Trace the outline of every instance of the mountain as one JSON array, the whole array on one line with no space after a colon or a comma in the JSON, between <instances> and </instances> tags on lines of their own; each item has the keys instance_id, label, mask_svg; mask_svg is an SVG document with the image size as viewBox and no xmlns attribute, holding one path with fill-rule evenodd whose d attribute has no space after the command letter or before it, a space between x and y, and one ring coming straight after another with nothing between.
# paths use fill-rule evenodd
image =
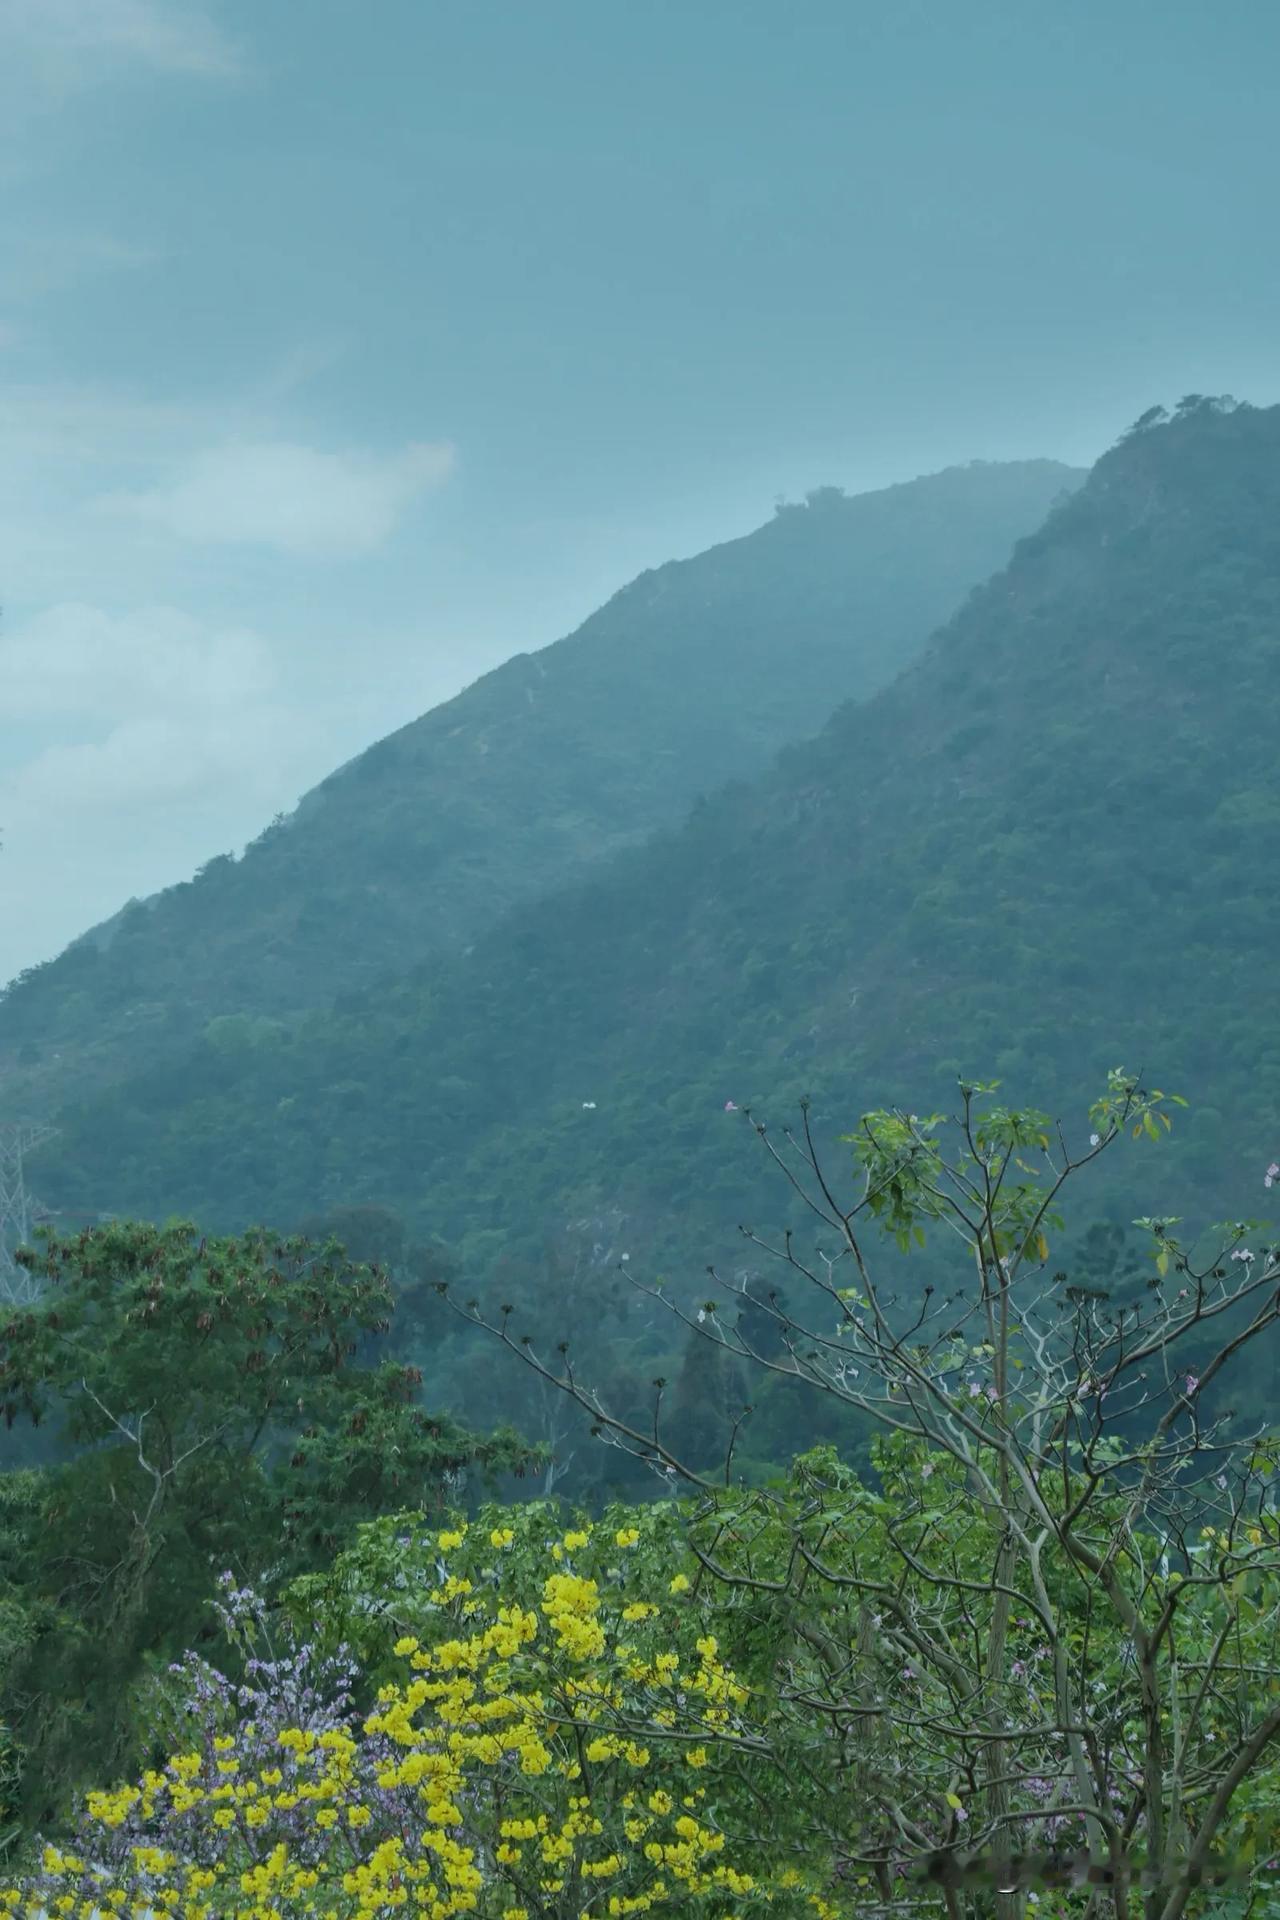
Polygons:
<instances>
[{"instance_id":1,"label":"mountain","mask_svg":"<svg viewBox=\"0 0 1280 1920\"><path fill-rule=\"evenodd\" d=\"M977 463L863 496L823 488L750 535L640 576L563 642L514 659L335 772L244 852L211 860L193 881L131 906L50 963L23 975L0 1001L0 1068L33 1108L181 1050L216 1020L284 1021L474 939L513 905L567 884L613 853L682 818L698 794L764 768L778 746L812 732L838 703L884 685L974 584L1003 564L1016 538L1040 523L1052 500L1082 477L1055 462Z\"/></svg>"},{"instance_id":2,"label":"mountain","mask_svg":"<svg viewBox=\"0 0 1280 1920\"><path fill-rule=\"evenodd\" d=\"M759 1159L723 1104L753 1102L776 1115L806 1089L828 1134L886 1098L942 1105L957 1072L1001 1076L1011 1092L1075 1112L1117 1061L1139 1067L1193 1099L1189 1121L1142 1172L1162 1207L1260 1210L1262 1167L1280 1145L1276 951L1280 949L1280 761L1280 413L1201 402L1127 436L892 685L862 705L846 704L814 741L787 749L769 774L714 795L681 826L615 858L591 878L512 912L461 961L414 974L288 1031L204 1041L173 1069L136 1078L65 1116L56 1180L68 1203L284 1221L337 1202L388 1202L459 1244L479 1272L501 1249L610 1208L640 1249L699 1262L761 1206Z\"/></svg>"}]
</instances>

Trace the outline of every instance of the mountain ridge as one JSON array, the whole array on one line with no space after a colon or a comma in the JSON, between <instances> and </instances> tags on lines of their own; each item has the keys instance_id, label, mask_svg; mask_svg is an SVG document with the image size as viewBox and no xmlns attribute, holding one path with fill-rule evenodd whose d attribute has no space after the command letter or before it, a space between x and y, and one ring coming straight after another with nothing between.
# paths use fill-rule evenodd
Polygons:
<instances>
[{"instance_id":1,"label":"mountain ridge","mask_svg":"<svg viewBox=\"0 0 1280 1920\"><path fill-rule=\"evenodd\" d=\"M892 673L980 575L1001 565L1011 545L1077 477L1056 462L973 464L859 497L823 489L746 536L638 576L562 642L511 660L337 769L236 859L218 855L192 880L126 908L0 996L0 1062L17 1088L62 1098L77 1078L100 1082L148 1057L171 1057L215 1019L288 1020L471 938L519 900L564 883L620 847L680 818L700 790L761 766L786 738L807 732L839 699L863 693Z\"/></svg>"},{"instance_id":2,"label":"mountain ridge","mask_svg":"<svg viewBox=\"0 0 1280 1920\"><path fill-rule=\"evenodd\" d=\"M1154 1175L1161 1192L1250 1199L1235 1110L1255 1114L1263 1155L1280 1129L1280 1047L1273 1037L1271 960L1280 914L1254 867L1280 851L1280 777L1270 757L1241 755L1242 739L1269 740L1280 710L1280 409L1222 411L1206 404L1118 446L886 690L842 708L813 741L784 749L769 774L718 793L685 821L574 886L515 911L444 974L414 974L285 1040L190 1058L179 1078L141 1078L110 1105L80 1114L68 1143L81 1187L218 1217L231 1207L280 1220L341 1200L396 1204L483 1263L505 1244L601 1206L621 1209L664 1258L678 1239L717 1242L752 1202L753 1186L715 1118L727 1100L779 1110L806 1091L831 1129L887 1098L935 1105L956 1073L1003 1076L1017 1093L1076 1110L1117 1059L1145 1068L1198 1101L1191 1120Z\"/></svg>"}]
</instances>

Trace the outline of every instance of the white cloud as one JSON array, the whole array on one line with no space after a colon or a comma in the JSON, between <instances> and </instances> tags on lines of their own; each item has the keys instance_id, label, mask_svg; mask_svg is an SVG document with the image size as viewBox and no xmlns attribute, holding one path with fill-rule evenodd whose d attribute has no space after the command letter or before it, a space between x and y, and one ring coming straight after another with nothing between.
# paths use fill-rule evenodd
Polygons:
<instances>
[{"instance_id":1,"label":"white cloud","mask_svg":"<svg viewBox=\"0 0 1280 1920\"><path fill-rule=\"evenodd\" d=\"M315 553L365 554L391 531L424 488L443 479L452 458L442 447L320 452L271 393L224 397L220 405L162 402L103 385L0 382L0 983L119 909L125 900L186 878L208 856L240 846L331 769L468 678L466 648L444 639L423 589L389 619L380 557L342 574L317 606L314 585ZM303 380L320 353L303 345L283 373ZM351 633L360 632L360 666L353 673Z\"/></svg>"},{"instance_id":2,"label":"white cloud","mask_svg":"<svg viewBox=\"0 0 1280 1920\"><path fill-rule=\"evenodd\" d=\"M56 742L36 754L5 782L9 799L7 815L10 842L27 846L37 830L74 822L80 830L76 856L93 865L109 845L119 850L119 834L131 826L164 839L174 826L174 805L204 810L220 789L254 797L249 820L261 826L262 796L277 792L280 755L273 751L263 763L257 751L272 741L283 716L270 711L202 713L194 703L187 716L159 710L122 719L100 739ZM155 871L155 842L142 850L147 871ZM121 881L113 874L109 894L120 905ZM254 778L255 768L273 768L267 778Z\"/></svg>"},{"instance_id":3,"label":"white cloud","mask_svg":"<svg viewBox=\"0 0 1280 1920\"><path fill-rule=\"evenodd\" d=\"M136 65L161 73L227 77L239 69L234 48L205 7L183 0L0 0L0 54L7 62L20 61L49 87L60 90L98 82L120 63Z\"/></svg>"},{"instance_id":4,"label":"white cloud","mask_svg":"<svg viewBox=\"0 0 1280 1920\"><path fill-rule=\"evenodd\" d=\"M275 684L275 668L265 645L244 628L209 629L177 609L159 605L118 617L90 604L66 603L45 609L9 635L0 632L0 682L5 688L6 717L21 721L48 714L68 721L79 715L97 718L155 708L192 711L207 716L265 696Z\"/></svg>"},{"instance_id":5,"label":"white cloud","mask_svg":"<svg viewBox=\"0 0 1280 1920\"><path fill-rule=\"evenodd\" d=\"M51 607L0 638L0 684L5 692L0 744L0 812L5 847L0 857L0 982L119 908L125 899L189 874L200 857L251 838L274 812L290 806L327 758L326 715L286 703L270 648L252 631L203 624L170 607L152 607L125 614L86 604Z\"/></svg>"},{"instance_id":6,"label":"white cloud","mask_svg":"<svg viewBox=\"0 0 1280 1920\"><path fill-rule=\"evenodd\" d=\"M424 489L441 483L453 468L453 451L448 445L419 443L387 456L357 451L334 453L283 441L240 441L200 452L179 469L168 483L142 492L108 494L101 503L105 509L130 514L179 537L197 543L262 545L293 555L357 556L373 550L385 540L410 504Z\"/></svg>"},{"instance_id":7,"label":"white cloud","mask_svg":"<svg viewBox=\"0 0 1280 1920\"><path fill-rule=\"evenodd\" d=\"M275 813L292 807L321 751L313 716L267 705L205 713L193 702L186 714L170 708L121 718L94 739L55 739L21 765L0 770L0 819L4 831L0 863L0 984L117 911L125 902L189 876L201 859L252 838Z\"/></svg>"},{"instance_id":8,"label":"white cloud","mask_svg":"<svg viewBox=\"0 0 1280 1920\"><path fill-rule=\"evenodd\" d=\"M0 629L0 984L117 911L126 902L187 878L209 856L239 848L327 773L470 677L464 660L424 653L420 632L365 631L360 674L352 676L349 655L327 659L309 631L271 640L241 624L198 619L168 605L127 610L64 601Z\"/></svg>"}]
</instances>

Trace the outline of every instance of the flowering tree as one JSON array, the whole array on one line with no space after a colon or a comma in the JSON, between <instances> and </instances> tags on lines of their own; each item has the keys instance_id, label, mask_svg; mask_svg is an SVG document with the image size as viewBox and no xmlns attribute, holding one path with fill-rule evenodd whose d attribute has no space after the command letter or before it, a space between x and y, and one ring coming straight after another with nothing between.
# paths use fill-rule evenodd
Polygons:
<instances>
[{"instance_id":1,"label":"flowering tree","mask_svg":"<svg viewBox=\"0 0 1280 1920\"><path fill-rule=\"evenodd\" d=\"M1280 1261L1245 1222L1214 1229L1202 1254L1175 1234L1176 1221L1142 1221L1153 1250L1150 1282L1133 1297L1113 1299L1050 1268L1064 1189L1127 1133L1157 1140L1170 1125L1169 1098L1117 1070L1090 1112L1088 1138L1076 1148L1046 1114L1002 1105L993 1086L963 1086L957 1116L869 1113L846 1140L855 1179L833 1175L816 1147L808 1116L779 1140L753 1122L764 1149L817 1228L811 1252L794 1235L746 1237L780 1267L779 1288L762 1296L744 1283L690 1312L649 1282L635 1281L706 1340L756 1368L797 1381L873 1418L887 1435L876 1494L859 1488L841 1516L818 1510L818 1537L783 1511L773 1518L790 1536L783 1569L733 1565L713 1546L698 1549L706 1576L730 1590L747 1585L790 1605L816 1579L858 1600L857 1630L814 1648L811 1713L841 1731L875 1811L845 1837L848 1865L931 1872L953 1910L977 1853L994 1875L993 1907L1004 1917L1024 1908L1031 1853L1055 1861L1067 1833L1079 1834L1092 1907L1175 1920L1201 1902L1205 1885L1234 1867L1259 1895L1280 1842L1275 1748L1280 1722L1280 1531L1270 1493L1276 1457L1263 1430L1245 1430L1223 1397L1243 1353L1272 1334L1280 1311ZM579 1380L570 1357L552 1364L514 1332L509 1311L491 1319L474 1304L460 1309L590 1412L598 1434L674 1480L712 1488L667 1442L659 1397L648 1425L623 1420ZM910 1253L930 1235L955 1249L953 1287L902 1288L885 1270L879 1240ZM763 1312L775 1333L767 1349L746 1333ZM950 1820L935 1819L940 1785Z\"/></svg>"},{"instance_id":2,"label":"flowering tree","mask_svg":"<svg viewBox=\"0 0 1280 1920\"><path fill-rule=\"evenodd\" d=\"M813 1851L787 1862L767 1816L787 1782L758 1725L759 1704L682 1598L693 1585L687 1573L670 1576L661 1601L637 1599L624 1569L642 1543L639 1524L547 1531L542 1509L513 1525L419 1531L412 1537L373 1528L365 1570L390 1551L402 1577L415 1572L409 1606L425 1627L383 1648L392 1673L363 1719L352 1710L353 1667L344 1648L295 1643L281 1655L251 1651L241 1687L192 1658L171 1674L166 1712L176 1739L168 1762L130 1785L91 1794L74 1840L44 1847L33 1869L0 1892L0 1908L37 1912L178 1911L195 1920L231 1913L267 1920L314 1914L366 1920L406 1909L434 1920L470 1912L489 1920L582 1920L582 1916L773 1914L784 1920L834 1920L839 1909L820 1891L828 1862ZM267 1626L260 1604L226 1578L223 1611L230 1634L259 1649ZM350 1562L341 1575L349 1599L361 1593Z\"/></svg>"},{"instance_id":3,"label":"flowering tree","mask_svg":"<svg viewBox=\"0 0 1280 1920\"><path fill-rule=\"evenodd\" d=\"M509 1433L481 1436L421 1406L417 1371L391 1362L361 1365L357 1349L385 1331L392 1309L391 1290L379 1269L349 1263L338 1246L255 1233L207 1238L191 1227L120 1222L67 1237L52 1235L20 1257L42 1280L36 1304L0 1312L0 1417L49 1424L58 1432L56 1462L39 1474L6 1479L0 1518L0 1711L25 1762L21 1801L28 1824L55 1819L88 1767L114 1770L130 1761L137 1744L130 1699L149 1663L206 1627L209 1568L228 1564L261 1578L289 1576L328 1554L356 1517L410 1502L445 1504L469 1469L524 1468L533 1451Z\"/></svg>"}]
</instances>

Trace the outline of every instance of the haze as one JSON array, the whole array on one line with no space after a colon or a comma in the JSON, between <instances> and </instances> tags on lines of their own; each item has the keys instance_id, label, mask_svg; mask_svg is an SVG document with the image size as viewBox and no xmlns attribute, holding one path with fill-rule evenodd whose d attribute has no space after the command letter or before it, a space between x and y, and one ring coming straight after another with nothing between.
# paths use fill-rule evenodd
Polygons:
<instances>
[{"instance_id":1,"label":"haze","mask_svg":"<svg viewBox=\"0 0 1280 1920\"><path fill-rule=\"evenodd\" d=\"M0 0L0 588L0 980L52 955L87 926L247 839L332 767L506 657L554 640L638 571L767 520L775 500L830 481L855 492L977 456L1092 460L1145 405L1193 390L1277 397L1274 107L1280 19L1271 5L1116 4L743 4L324 4L178 5L177 0Z\"/></svg>"}]
</instances>

